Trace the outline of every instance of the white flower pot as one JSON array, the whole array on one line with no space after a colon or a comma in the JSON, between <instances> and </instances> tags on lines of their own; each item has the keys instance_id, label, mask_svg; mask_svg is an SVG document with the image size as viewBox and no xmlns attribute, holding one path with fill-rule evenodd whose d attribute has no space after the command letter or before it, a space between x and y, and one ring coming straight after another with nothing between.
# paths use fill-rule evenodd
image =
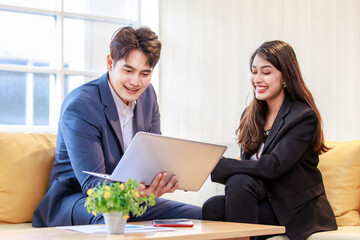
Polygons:
<instances>
[{"instance_id":1,"label":"white flower pot","mask_svg":"<svg viewBox=\"0 0 360 240\"><path fill-rule=\"evenodd\" d=\"M107 227L107 233L110 234L123 234L125 229L125 225L127 221L127 219L124 219L122 213L114 212L116 213L105 213L103 214L106 227Z\"/></svg>"}]
</instances>

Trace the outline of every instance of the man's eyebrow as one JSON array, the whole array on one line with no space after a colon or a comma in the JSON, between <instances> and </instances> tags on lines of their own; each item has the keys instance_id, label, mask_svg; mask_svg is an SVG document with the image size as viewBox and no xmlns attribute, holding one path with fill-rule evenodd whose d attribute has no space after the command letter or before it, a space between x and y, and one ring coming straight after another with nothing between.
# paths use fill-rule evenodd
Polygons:
<instances>
[{"instance_id":1,"label":"man's eyebrow","mask_svg":"<svg viewBox=\"0 0 360 240\"><path fill-rule=\"evenodd\" d=\"M132 69L136 69L131 66L127 64L124 64L123 67L129 68Z\"/></svg>"},{"instance_id":2,"label":"man's eyebrow","mask_svg":"<svg viewBox=\"0 0 360 240\"><path fill-rule=\"evenodd\" d=\"M135 68L127 64L124 64L123 67L133 69L131 70L135 70ZM146 69L141 71L144 72L150 73L153 71L150 69Z\"/></svg>"}]
</instances>

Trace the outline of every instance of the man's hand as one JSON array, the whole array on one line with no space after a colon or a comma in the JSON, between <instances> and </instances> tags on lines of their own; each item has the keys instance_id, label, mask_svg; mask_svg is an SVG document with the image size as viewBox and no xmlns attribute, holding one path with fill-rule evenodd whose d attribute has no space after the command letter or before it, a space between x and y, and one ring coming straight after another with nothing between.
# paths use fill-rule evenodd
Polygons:
<instances>
[{"instance_id":1,"label":"man's hand","mask_svg":"<svg viewBox=\"0 0 360 240\"><path fill-rule=\"evenodd\" d=\"M143 184L140 184L140 185L136 190L143 193L145 196L149 197L152 193L157 197L158 197L166 193L171 193L175 191L178 187L179 183L178 185L177 179L175 175L171 177L171 178L167 185L165 185L165 181L168 175L167 171L162 173L158 173L153 181L149 187L147 187Z\"/></svg>"}]
</instances>

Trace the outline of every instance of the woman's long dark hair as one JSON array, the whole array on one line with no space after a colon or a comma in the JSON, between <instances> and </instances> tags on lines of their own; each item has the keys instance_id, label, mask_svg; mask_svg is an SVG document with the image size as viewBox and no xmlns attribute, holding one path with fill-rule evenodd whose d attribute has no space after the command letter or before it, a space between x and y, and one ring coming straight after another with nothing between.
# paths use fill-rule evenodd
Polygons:
<instances>
[{"instance_id":1,"label":"woman's long dark hair","mask_svg":"<svg viewBox=\"0 0 360 240\"><path fill-rule=\"evenodd\" d=\"M306 103L314 110L317 118L317 126L311 142L312 150L320 154L329 150L329 148L325 146L322 128L322 122L320 114L315 104L312 94L308 89L302 77L295 53L291 46L285 42L277 40L263 43L252 55L250 59L250 72L255 56L257 55L268 61L278 70L282 73L283 81L286 83L285 94L294 100ZM238 142L242 147L242 151L251 155L257 153L264 139L264 128L268 112L268 107L266 101L257 100L254 93L253 99L247 108L236 132L238 138Z\"/></svg>"}]
</instances>

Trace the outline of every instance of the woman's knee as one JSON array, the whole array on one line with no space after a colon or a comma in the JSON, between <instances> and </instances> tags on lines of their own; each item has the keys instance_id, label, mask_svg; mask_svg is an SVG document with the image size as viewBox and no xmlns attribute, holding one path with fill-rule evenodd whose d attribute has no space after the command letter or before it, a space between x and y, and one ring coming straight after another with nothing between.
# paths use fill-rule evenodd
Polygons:
<instances>
[{"instance_id":1,"label":"woman's knee","mask_svg":"<svg viewBox=\"0 0 360 240\"><path fill-rule=\"evenodd\" d=\"M213 220L222 221L224 220L224 216L225 200L223 195L221 196L214 196L210 198L206 201L205 202L202 207L202 219L205 220Z\"/></svg>"},{"instance_id":2,"label":"woman's knee","mask_svg":"<svg viewBox=\"0 0 360 240\"><path fill-rule=\"evenodd\" d=\"M230 177L229 178L226 182L225 187L225 194L229 196L230 195L235 195L240 197L249 194L256 194L256 195L261 197L265 196L265 190L263 185L261 181L249 175L243 174L237 174Z\"/></svg>"},{"instance_id":3,"label":"woman's knee","mask_svg":"<svg viewBox=\"0 0 360 240\"><path fill-rule=\"evenodd\" d=\"M255 181L256 181L255 178L249 175L245 174L235 174L228 178L226 182L226 186L227 185L237 184L235 185L251 183Z\"/></svg>"}]
</instances>

